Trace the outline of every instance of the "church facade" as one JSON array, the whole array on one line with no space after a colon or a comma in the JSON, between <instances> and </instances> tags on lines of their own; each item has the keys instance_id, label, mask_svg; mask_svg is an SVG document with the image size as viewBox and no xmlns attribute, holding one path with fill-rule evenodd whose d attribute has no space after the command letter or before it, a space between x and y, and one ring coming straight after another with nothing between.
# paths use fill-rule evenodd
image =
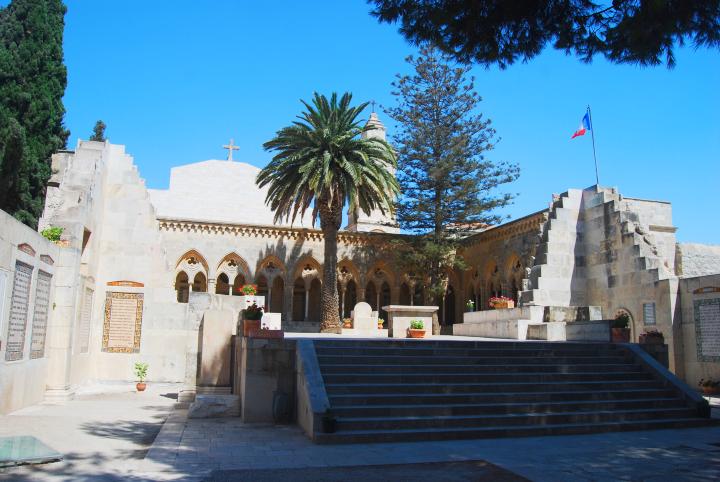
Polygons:
<instances>
[{"instance_id":1,"label":"church facade","mask_svg":"<svg viewBox=\"0 0 720 482\"><path fill-rule=\"evenodd\" d=\"M264 203L265 191L254 185L258 168L229 160L210 160L171 169L168 190L147 189L131 157L120 144L80 141L75 150L56 153L40 229L57 225L65 231L56 245L1 212L0 225L0 414L43 400L71 397L76 387L93 380L132 380L132 364L140 359L150 364L150 380L182 382L193 374L202 310L211 308L239 313L239 288L246 283L257 284L269 312L280 313L285 331L318 331L324 237L307 216L292 225L274 222L272 213ZM470 269L448 273L447 293L437 313L444 332L453 334L453 326L462 322L469 299L479 311L487 308L490 296L506 295L522 306L596 306L607 320L622 312L630 316L633 341L649 328L661 331L670 347L671 368L691 383L701 377L720 376L720 347L710 339L720 331L720 247L677 244L670 203L627 198L612 188L573 189L553 197L534 214L474 233L463 242L462 253ZM377 312L389 304L424 304L421 276L397 269L385 248L390 237L402 236L393 220L378 213L349 213L347 227L339 234L338 275L342 317L348 317L355 303L366 300ZM385 131L373 113L379 136Z\"/></svg>"}]
</instances>

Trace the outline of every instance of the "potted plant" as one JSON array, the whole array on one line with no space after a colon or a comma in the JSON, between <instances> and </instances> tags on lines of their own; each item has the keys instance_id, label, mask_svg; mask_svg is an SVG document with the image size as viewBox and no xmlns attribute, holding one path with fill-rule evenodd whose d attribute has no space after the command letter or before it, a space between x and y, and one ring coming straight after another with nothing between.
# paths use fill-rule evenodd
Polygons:
<instances>
[{"instance_id":1,"label":"potted plant","mask_svg":"<svg viewBox=\"0 0 720 482\"><path fill-rule=\"evenodd\" d=\"M252 284L244 284L240 289L241 292L246 296L252 296L256 295L257 291L257 286Z\"/></svg>"},{"instance_id":2,"label":"potted plant","mask_svg":"<svg viewBox=\"0 0 720 482\"><path fill-rule=\"evenodd\" d=\"M664 344L664 335L657 330L653 329L648 331L645 333L639 335L639 343L646 345L660 345Z\"/></svg>"},{"instance_id":3,"label":"potted plant","mask_svg":"<svg viewBox=\"0 0 720 482\"><path fill-rule=\"evenodd\" d=\"M255 302L252 305L246 308L243 312L243 336L248 337L257 332L260 328L261 321L263 314L263 308L258 306Z\"/></svg>"},{"instance_id":4,"label":"potted plant","mask_svg":"<svg viewBox=\"0 0 720 482\"><path fill-rule=\"evenodd\" d=\"M496 297L491 297L489 300L489 306L494 309L503 309L514 308L514 301L510 298L503 296Z\"/></svg>"},{"instance_id":5,"label":"potted plant","mask_svg":"<svg viewBox=\"0 0 720 482\"><path fill-rule=\"evenodd\" d=\"M322 426L321 428L323 433L336 433L337 420L335 416L328 410L322 415L321 422Z\"/></svg>"},{"instance_id":6,"label":"potted plant","mask_svg":"<svg viewBox=\"0 0 720 482\"><path fill-rule=\"evenodd\" d=\"M617 343L628 343L630 340L630 329L628 328L630 320L629 314L625 313L619 313L613 321L611 330L612 336L612 342Z\"/></svg>"},{"instance_id":7,"label":"potted plant","mask_svg":"<svg viewBox=\"0 0 720 482\"><path fill-rule=\"evenodd\" d=\"M712 379L700 379L698 384L700 387L704 395L709 396L713 396L720 395L720 381L716 381Z\"/></svg>"},{"instance_id":8,"label":"potted plant","mask_svg":"<svg viewBox=\"0 0 720 482\"><path fill-rule=\"evenodd\" d=\"M425 335L424 323L420 320L411 320L410 324L410 328L408 329L408 333L410 338L423 338Z\"/></svg>"},{"instance_id":9,"label":"potted plant","mask_svg":"<svg viewBox=\"0 0 720 482\"><path fill-rule=\"evenodd\" d=\"M378 318L378 329L383 329L383 328L385 321L383 318Z\"/></svg>"},{"instance_id":10,"label":"potted plant","mask_svg":"<svg viewBox=\"0 0 720 482\"><path fill-rule=\"evenodd\" d=\"M352 319L350 318L344 318L343 321L343 328L348 329L352 328Z\"/></svg>"},{"instance_id":11,"label":"potted plant","mask_svg":"<svg viewBox=\"0 0 720 482\"><path fill-rule=\"evenodd\" d=\"M148 363L140 362L135 362L134 369L135 375L138 380L136 387L137 392L141 392L145 390L147 385L145 382L146 376L147 378Z\"/></svg>"},{"instance_id":12,"label":"potted plant","mask_svg":"<svg viewBox=\"0 0 720 482\"><path fill-rule=\"evenodd\" d=\"M474 311L475 303L473 300L468 300L466 303L466 308L468 312L472 312Z\"/></svg>"}]
</instances>

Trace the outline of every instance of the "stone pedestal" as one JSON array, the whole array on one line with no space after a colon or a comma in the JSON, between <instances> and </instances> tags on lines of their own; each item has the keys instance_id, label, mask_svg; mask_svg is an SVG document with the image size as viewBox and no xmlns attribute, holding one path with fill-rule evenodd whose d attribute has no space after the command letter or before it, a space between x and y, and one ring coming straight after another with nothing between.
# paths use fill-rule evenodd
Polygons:
<instances>
[{"instance_id":1,"label":"stone pedestal","mask_svg":"<svg viewBox=\"0 0 720 482\"><path fill-rule=\"evenodd\" d=\"M423 322L425 331L425 338L432 337L432 324L433 314L437 312L438 306L419 306L397 305L391 305L382 307L388 314L388 331L389 337L396 338L406 338L409 327L412 320L419 320Z\"/></svg>"},{"instance_id":2,"label":"stone pedestal","mask_svg":"<svg viewBox=\"0 0 720 482\"><path fill-rule=\"evenodd\" d=\"M231 347L232 337L235 333L236 325L232 311L222 311L210 310L205 312L201 326L200 351L200 367L198 381L198 392L203 392L202 388L207 387L217 388L222 387L230 391L231 381Z\"/></svg>"}]
</instances>

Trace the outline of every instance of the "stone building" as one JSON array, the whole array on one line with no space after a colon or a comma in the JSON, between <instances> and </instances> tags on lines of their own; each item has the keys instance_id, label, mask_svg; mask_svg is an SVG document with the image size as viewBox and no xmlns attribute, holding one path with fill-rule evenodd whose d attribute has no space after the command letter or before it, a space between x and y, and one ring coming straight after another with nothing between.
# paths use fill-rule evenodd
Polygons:
<instances>
[{"instance_id":1,"label":"stone building","mask_svg":"<svg viewBox=\"0 0 720 482\"><path fill-rule=\"evenodd\" d=\"M269 311L280 313L285 331L317 331L323 255L322 234L306 215L293 225L273 222L273 214L264 203L265 191L254 184L258 168L229 160L211 160L172 168L168 190L148 190L125 147L107 142L79 142L75 150L56 153L40 229L54 225L65 229L58 246L0 212L0 414L41 400L70 397L78 386L91 380L131 380L134 361L148 361L151 381L186 381L195 374L199 325L203 308L223 309L237 318L239 288L246 283L256 283ZM720 248L676 243L670 203L626 198L613 189L595 187L567 191L535 213L495 227L486 227L464 240L462 252L470 269L448 273L447 294L440 304L439 319L446 333L461 332L467 299L484 310L490 295L506 295L529 307L599 307L602 318L612 318L621 312L630 314L634 341L650 326L663 332L671 350L671 367L692 384L700 377L720 377L720 293ZM343 318L358 301L367 301L376 311L389 304L423 304L422 284L417 276L397 270L383 248L391 236L403 236L392 218L377 213L348 213L348 226L339 234L339 288ZM385 135L384 127L373 113L374 135Z\"/></svg>"}]
</instances>

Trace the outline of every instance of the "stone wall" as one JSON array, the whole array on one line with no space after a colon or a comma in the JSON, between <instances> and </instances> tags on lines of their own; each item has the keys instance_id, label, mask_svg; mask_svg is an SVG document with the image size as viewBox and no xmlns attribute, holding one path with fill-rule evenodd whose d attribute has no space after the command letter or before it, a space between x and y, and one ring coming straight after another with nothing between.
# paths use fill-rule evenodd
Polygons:
<instances>
[{"instance_id":1,"label":"stone wall","mask_svg":"<svg viewBox=\"0 0 720 482\"><path fill-rule=\"evenodd\" d=\"M55 326L57 320L54 300L56 292L56 272L62 249L50 242L33 230L22 224L3 211L0 211L0 415L43 401L44 396L49 354L55 346L58 333Z\"/></svg>"},{"instance_id":2,"label":"stone wall","mask_svg":"<svg viewBox=\"0 0 720 482\"><path fill-rule=\"evenodd\" d=\"M720 245L708 245L692 243L681 243L677 245L676 260L676 271L679 276L690 277L695 277L713 274L720 273Z\"/></svg>"},{"instance_id":3,"label":"stone wall","mask_svg":"<svg viewBox=\"0 0 720 482\"><path fill-rule=\"evenodd\" d=\"M680 374L689 385L695 387L701 378L720 381L720 274L716 274L682 279L679 284L679 305L677 310L681 316L680 332L682 337L682 350L683 370Z\"/></svg>"}]
</instances>

